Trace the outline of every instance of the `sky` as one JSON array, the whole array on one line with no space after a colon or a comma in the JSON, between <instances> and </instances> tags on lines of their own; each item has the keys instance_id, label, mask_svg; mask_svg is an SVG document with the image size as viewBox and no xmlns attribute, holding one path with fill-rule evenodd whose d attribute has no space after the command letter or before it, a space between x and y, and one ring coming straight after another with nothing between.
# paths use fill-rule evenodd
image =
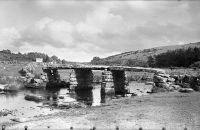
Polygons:
<instances>
[{"instance_id":1,"label":"sky","mask_svg":"<svg viewBox=\"0 0 200 130\"><path fill-rule=\"evenodd\" d=\"M24 53L31 52L40 52L45 53L51 56L55 55L62 59L69 61L73 61L86 62L91 60L95 56L102 58L115 54L148 48L170 45L183 44L200 41L200 1L180 1L153 0L149 1L129 0L125 1L115 0L106 1L106 0L57 0L0 0L0 46L2 49L8 49L14 52L20 52Z\"/></svg>"}]
</instances>

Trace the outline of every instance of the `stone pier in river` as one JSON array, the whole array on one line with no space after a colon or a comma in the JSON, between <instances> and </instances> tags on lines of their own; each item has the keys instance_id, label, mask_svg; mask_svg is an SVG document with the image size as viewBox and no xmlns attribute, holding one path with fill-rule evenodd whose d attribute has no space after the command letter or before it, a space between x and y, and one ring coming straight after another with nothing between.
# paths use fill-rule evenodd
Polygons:
<instances>
[{"instance_id":1,"label":"stone pier in river","mask_svg":"<svg viewBox=\"0 0 200 130\"><path fill-rule=\"evenodd\" d=\"M102 82L101 84L102 88L105 88L105 93L126 93L127 78L126 77L126 71L132 71L139 72L139 71L155 73L159 72L163 72L163 70L150 68L138 67L117 66L104 66L84 65L75 65L77 66L69 65L50 65L52 66L47 66L43 68L43 71L46 72L49 80L49 83L59 83L60 81L60 77L58 73L58 70L61 69L73 69L74 71L74 73L70 74L70 88L73 89L77 90L81 90L85 89L85 90L94 88L93 87L93 74L92 70L102 70Z\"/></svg>"}]
</instances>

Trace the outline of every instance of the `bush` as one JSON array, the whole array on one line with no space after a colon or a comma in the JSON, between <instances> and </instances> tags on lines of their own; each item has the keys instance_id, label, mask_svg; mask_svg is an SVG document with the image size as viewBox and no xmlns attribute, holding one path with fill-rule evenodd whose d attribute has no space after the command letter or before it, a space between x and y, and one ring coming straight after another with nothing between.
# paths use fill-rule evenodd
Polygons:
<instances>
[{"instance_id":1,"label":"bush","mask_svg":"<svg viewBox=\"0 0 200 130\"><path fill-rule=\"evenodd\" d=\"M194 63L189 66L191 68L200 68L200 61L198 61Z\"/></svg>"}]
</instances>

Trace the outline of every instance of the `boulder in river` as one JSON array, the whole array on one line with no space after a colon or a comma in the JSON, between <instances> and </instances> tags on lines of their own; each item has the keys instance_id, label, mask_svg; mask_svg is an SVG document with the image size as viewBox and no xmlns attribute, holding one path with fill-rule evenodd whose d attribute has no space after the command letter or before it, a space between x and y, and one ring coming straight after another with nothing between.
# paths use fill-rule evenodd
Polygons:
<instances>
[{"instance_id":1,"label":"boulder in river","mask_svg":"<svg viewBox=\"0 0 200 130\"><path fill-rule=\"evenodd\" d=\"M29 94L25 96L25 100L31 101L40 102L44 100L44 97L37 95Z\"/></svg>"},{"instance_id":2,"label":"boulder in river","mask_svg":"<svg viewBox=\"0 0 200 130\"><path fill-rule=\"evenodd\" d=\"M178 92L187 93L193 92L195 91L191 88L182 88L178 90L180 91Z\"/></svg>"}]
</instances>

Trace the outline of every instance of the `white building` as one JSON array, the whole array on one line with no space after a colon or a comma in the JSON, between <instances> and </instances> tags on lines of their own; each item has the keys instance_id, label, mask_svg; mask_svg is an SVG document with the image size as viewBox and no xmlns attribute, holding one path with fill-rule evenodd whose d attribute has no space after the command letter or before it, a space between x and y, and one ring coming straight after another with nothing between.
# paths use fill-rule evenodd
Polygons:
<instances>
[{"instance_id":1,"label":"white building","mask_svg":"<svg viewBox=\"0 0 200 130\"><path fill-rule=\"evenodd\" d=\"M39 63L43 62L43 58L36 58L36 62L40 62Z\"/></svg>"}]
</instances>

